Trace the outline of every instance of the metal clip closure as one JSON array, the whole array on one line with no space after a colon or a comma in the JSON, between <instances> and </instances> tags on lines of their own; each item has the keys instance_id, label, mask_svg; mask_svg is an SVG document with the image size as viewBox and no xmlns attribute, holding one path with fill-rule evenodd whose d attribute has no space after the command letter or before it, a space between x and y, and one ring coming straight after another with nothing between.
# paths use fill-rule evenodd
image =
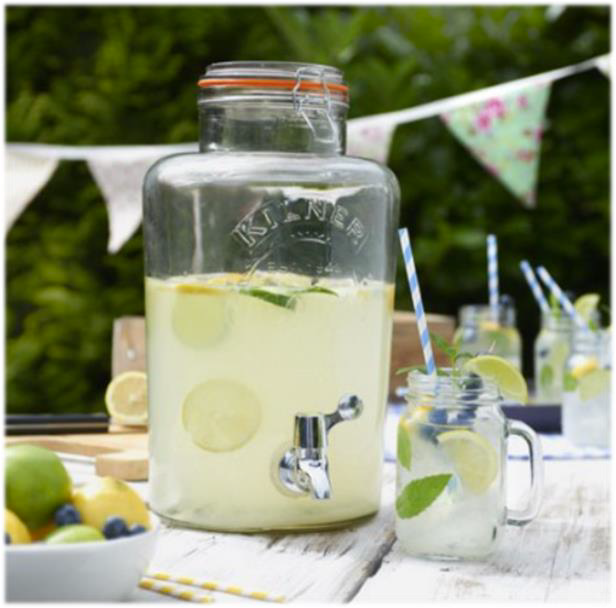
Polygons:
<instances>
[{"instance_id":1,"label":"metal clip closure","mask_svg":"<svg viewBox=\"0 0 616 608\"><path fill-rule=\"evenodd\" d=\"M296 82L292 92L293 103L295 111L302 116L310 129L316 141L327 144L335 143L338 139L338 127L332 117L332 108L331 93L326 81L324 69L306 66L298 68L296 72ZM308 92L301 94L301 87L302 79L309 76L319 79L323 90L323 94L311 94ZM329 134L318 133L324 129L317 129L304 107L306 105L310 105L312 110L323 114L327 122L329 129ZM320 108L318 107L321 100L323 101Z\"/></svg>"}]
</instances>

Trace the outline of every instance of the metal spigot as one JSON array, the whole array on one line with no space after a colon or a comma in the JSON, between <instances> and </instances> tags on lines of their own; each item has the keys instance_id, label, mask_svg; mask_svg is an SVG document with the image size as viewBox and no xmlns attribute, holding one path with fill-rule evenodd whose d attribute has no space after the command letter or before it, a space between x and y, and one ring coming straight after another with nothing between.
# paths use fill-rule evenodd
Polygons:
<instances>
[{"instance_id":1,"label":"metal spigot","mask_svg":"<svg viewBox=\"0 0 616 608\"><path fill-rule=\"evenodd\" d=\"M345 395L339 402L336 411L330 414L318 414L314 415L296 414L294 423L293 446L285 452L279 463L279 477L282 484L286 489L296 494L303 494L310 493L315 500L328 500L331 496L331 481L329 476L327 452L328 441L328 434L331 428L340 422L355 419L360 415L363 409L363 403L360 398L355 395Z\"/></svg>"}]
</instances>

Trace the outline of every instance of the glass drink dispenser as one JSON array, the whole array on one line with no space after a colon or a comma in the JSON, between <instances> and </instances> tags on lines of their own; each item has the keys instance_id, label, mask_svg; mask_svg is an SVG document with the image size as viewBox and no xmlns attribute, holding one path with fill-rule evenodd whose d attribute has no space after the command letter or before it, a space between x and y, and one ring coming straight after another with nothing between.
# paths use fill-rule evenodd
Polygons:
<instances>
[{"instance_id":1,"label":"glass drink dispenser","mask_svg":"<svg viewBox=\"0 0 616 608\"><path fill-rule=\"evenodd\" d=\"M383 453L383 431L389 369L399 191L394 175L378 163L344 156L348 88L338 70L327 66L276 62L214 63L199 82L200 152L163 158L148 171L144 184L145 277L150 444L151 507L161 516L187 525L222 530L310 529L341 525L379 510Z\"/></svg>"}]
</instances>

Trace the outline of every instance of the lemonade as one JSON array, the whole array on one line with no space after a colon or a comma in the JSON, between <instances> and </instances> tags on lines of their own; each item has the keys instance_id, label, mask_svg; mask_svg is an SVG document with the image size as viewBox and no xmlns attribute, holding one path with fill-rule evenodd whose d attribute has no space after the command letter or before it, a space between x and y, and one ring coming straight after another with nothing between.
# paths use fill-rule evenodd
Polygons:
<instances>
[{"instance_id":1,"label":"lemonade","mask_svg":"<svg viewBox=\"0 0 616 608\"><path fill-rule=\"evenodd\" d=\"M563 435L576 445L606 448L610 446L611 370L610 330L594 330L575 329L572 352L566 363L564 383L562 418Z\"/></svg>"},{"instance_id":2,"label":"lemonade","mask_svg":"<svg viewBox=\"0 0 616 608\"><path fill-rule=\"evenodd\" d=\"M491 552L499 541L504 520L504 480L501 474L501 435L503 421L497 416L483 415L476 419L470 417L455 419L456 413L442 409L430 408L423 409L419 406L409 418L402 419L399 434L407 433L412 451L411 465L408 469L399 462L397 468L397 503L396 534L403 548L410 553L426 557L453 558L468 558L481 557ZM426 491L421 489L420 482L435 493L439 491L438 483L444 486L434 501L414 515L406 518L401 497L411 482L415 482L415 491L419 490L419 496L424 496ZM477 462L470 456L468 471L465 467L465 450L468 455L476 454ZM458 410L458 414L464 415L464 410Z\"/></svg>"},{"instance_id":3,"label":"lemonade","mask_svg":"<svg viewBox=\"0 0 616 608\"><path fill-rule=\"evenodd\" d=\"M258 272L251 275L233 274L195 275L165 279L146 278L151 505L156 512L171 519L202 527L233 530L279 529L337 524L375 512L379 505L383 448L382 428L386 401L394 286L378 282L329 279L312 280L308 276L278 272ZM332 491L331 500L314 500L310 495L291 495L279 482L278 467L281 457L292 444L294 416L299 413L329 413L335 410L342 394L355 393L364 403L363 413L356 419L340 425L330 431L327 450Z\"/></svg>"}]
</instances>

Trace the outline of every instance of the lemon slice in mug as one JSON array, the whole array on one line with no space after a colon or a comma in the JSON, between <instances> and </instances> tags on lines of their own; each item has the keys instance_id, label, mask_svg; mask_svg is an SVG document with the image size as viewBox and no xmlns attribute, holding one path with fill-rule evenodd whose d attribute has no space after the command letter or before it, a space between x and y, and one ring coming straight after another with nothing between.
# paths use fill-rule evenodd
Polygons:
<instances>
[{"instance_id":1,"label":"lemon slice in mug","mask_svg":"<svg viewBox=\"0 0 616 608\"><path fill-rule=\"evenodd\" d=\"M147 398L147 378L145 373L140 371L128 371L115 376L108 386L105 395L105 402L108 412L117 423L129 425L145 425L148 419Z\"/></svg>"},{"instance_id":2,"label":"lemon slice in mug","mask_svg":"<svg viewBox=\"0 0 616 608\"><path fill-rule=\"evenodd\" d=\"M587 375L599 369L599 360L595 357L589 357L581 363L577 364L571 371L571 375L577 380L581 379Z\"/></svg>"},{"instance_id":3,"label":"lemon slice in mug","mask_svg":"<svg viewBox=\"0 0 616 608\"><path fill-rule=\"evenodd\" d=\"M597 397L609 389L611 378L610 370L600 369L595 369L588 373L581 378L578 384L580 400L583 402Z\"/></svg>"},{"instance_id":4,"label":"lemon slice in mug","mask_svg":"<svg viewBox=\"0 0 616 608\"><path fill-rule=\"evenodd\" d=\"M223 379L214 379L198 385L190 391L184 402L182 412L182 422L185 429L191 436L193 443L203 449L214 452L223 452L237 449L246 443L255 433L260 425L261 409L258 399L249 388L237 382Z\"/></svg>"},{"instance_id":5,"label":"lemon slice in mug","mask_svg":"<svg viewBox=\"0 0 616 608\"><path fill-rule=\"evenodd\" d=\"M464 366L464 370L470 372L475 373L484 379L495 383L504 397L508 398L523 404L527 403L528 395L527 384L523 377L517 368L503 358L492 355L480 355L467 361Z\"/></svg>"},{"instance_id":6,"label":"lemon slice in mug","mask_svg":"<svg viewBox=\"0 0 616 608\"><path fill-rule=\"evenodd\" d=\"M496 451L490 442L484 437L476 432L464 429L448 431L437 435L438 442L450 459L464 486L476 494L482 494L487 490L497 476L499 467L498 458Z\"/></svg>"}]
</instances>

